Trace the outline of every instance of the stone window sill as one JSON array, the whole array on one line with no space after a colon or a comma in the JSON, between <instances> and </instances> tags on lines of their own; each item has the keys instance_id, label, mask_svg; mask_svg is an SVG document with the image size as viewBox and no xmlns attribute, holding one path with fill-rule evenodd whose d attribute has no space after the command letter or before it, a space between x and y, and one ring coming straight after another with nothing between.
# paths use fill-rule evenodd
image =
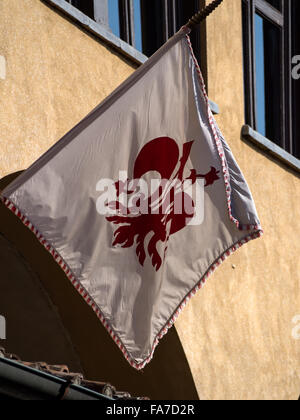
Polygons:
<instances>
[{"instance_id":1,"label":"stone window sill","mask_svg":"<svg viewBox=\"0 0 300 420\"><path fill-rule=\"evenodd\" d=\"M269 140L265 137L254 130L248 125L244 125L242 128L242 138L251 142L288 166L299 173L300 173L300 160L295 157L274 143Z\"/></svg>"}]
</instances>

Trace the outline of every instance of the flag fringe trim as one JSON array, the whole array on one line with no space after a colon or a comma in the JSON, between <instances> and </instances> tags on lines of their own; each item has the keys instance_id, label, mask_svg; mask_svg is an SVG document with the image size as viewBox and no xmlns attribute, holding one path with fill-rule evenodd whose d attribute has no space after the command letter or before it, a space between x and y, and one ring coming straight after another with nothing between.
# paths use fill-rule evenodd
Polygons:
<instances>
[{"instance_id":1,"label":"flag fringe trim","mask_svg":"<svg viewBox=\"0 0 300 420\"><path fill-rule=\"evenodd\" d=\"M190 38L188 34L186 34L186 38L194 63L199 79L200 83L200 87L207 107L207 114L212 131L215 142L221 162L223 175L225 186L227 201L227 206L230 220L233 222L240 231L251 231L262 230L260 225L254 224L242 224L233 216L231 200L232 190L230 182L230 175L223 146L219 136L218 131L216 127L216 123L211 110L204 80L200 67L194 53Z\"/></svg>"},{"instance_id":2,"label":"flag fringe trim","mask_svg":"<svg viewBox=\"0 0 300 420\"><path fill-rule=\"evenodd\" d=\"M250 241L262 237L263 231L259 225L252 224L245 225L240 223L232 214L231 197L232 190L230 183L230 176L222 143L219 137L214 118L210 107L203 77L197 60L194 53L189 35L187 33L189 29L183 28L186 34L186 38L199 77L200 87L206 103L209 121L222 165L223 175L226 189L227 205L230 219L237 227L240 231L253 231L238 241L222 254L208 269L204 275L197 284L185 297L156 337L150 354L144 361L139 363L134 359L130 355L122 341L114 331L98 306L74 274L68 265L61 256L55 249L43 236L30 221L17 207L11 200L3 196L0 197L5 206L17 216L22 222L36 237L44 247L51 255L64 272L69 280L85 301L93 310L111 337L117 345L130 365L137 370L142 370L152 359L156 348L160 341L173 326L182 311L190 300L204 286L208 279L223 262L242 246Z\"/></svg>"},{"instance_id":3,"label":"flag fringe trim","mask_svg":"<svg viewBox=\"0 0 300 420\"><path fill-rule=\"evenodd\" d=\"M51 255L64 272L69 280L85 301L93 310L111 337L117 345L130 365L137 370L142 370L152 360L156 348L162 338L167 334L168 330L172 327L182 311L190 300L205 284L208 279L221 264L231 255L245 244L252 240L256 239L262 236L263 232L260 230L253 232L233 245L218 258L209 268L205 274L191 291L187 295L176 309L171 317L156 337L150 354L143 362L139 363L131 357L125 346L108 322L100 309L93 299L77 279L68 265L55 249L34 226L29 220L17 207L10 199L2 196L1 200L6 207L19 218L24 225L32 232L44 247Z\"/></svg>"}]
</instances>

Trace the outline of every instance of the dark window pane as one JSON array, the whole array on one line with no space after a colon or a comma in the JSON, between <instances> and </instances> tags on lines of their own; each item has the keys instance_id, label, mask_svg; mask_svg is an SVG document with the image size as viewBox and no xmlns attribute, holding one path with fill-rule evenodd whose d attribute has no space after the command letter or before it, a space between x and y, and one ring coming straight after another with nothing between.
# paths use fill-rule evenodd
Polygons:
<instances>
[{"instance_id":1,"label":"dark window pane","mask_svg":"<svg viewBox=\"0 0 300 420\"><path fill-rule=\"evenodd\" d=\"M73 6L77 8L81 11L88 16L93 19L94 17L94 11L93 0L69 0L68 2L72 4Z\"/></svg>"},{"instance_id":2,"label":"dark window pane","mask_svg":"<svg viewBox=\"0 0 300 420\"><path fill-rule=\"evenodd\" d=\"M164 22L164 15L163 2L160 0L141 0L142 28L143 26L143 51L148 57L155 53L157 49L161 47L165 43Z\"/></svg>"},{"instance_id":3,"label":"dark window pane","mask_svg":"<svg viewBox=\"0 0 300 420\"><path fill-rule=\"evenodd\" d=\"M283 121L282 72L281 67L282 63L281 44L281 29L256 14L255 17L255 36L256 58L256 109L257 130L274 142L283 147L282 132Z\"/></svg>"},{"instance_id":4,"label":"dark window pane","mask_svg":"<svg viewBox=\"0 0 300 420\"><path fill-rule=\"evenodd\" d=\"M176 12L176 31L180 29L184 25L185 25L194 14L198 12L202 2L198 0L169 0L169 2L175 3L174 8ZM199 26L192 30L190 36L195 54L196 58L201 66L201 34Z\"/></svg>"},{"instance_id":5,"label":"dark window pane","mask_svg":"<svg viewBox=\"0 0 300 420\"><path fill-rule=\"evenodd\" d=\"M275 8L279 10L280 11L282 11L282 0L266 0L267 2Z\"/></svg>"},{"instance_id":6,"label":"dark window pane","mask_svg":"<svg viewBox=\"0 0 300 420\"><path fill-rule=\"evenodd\" d=\"M112 31L116 36L120 37L120 26L119 7L119 0L109 0L108 4L109 10L108 8L109 16L109 25Z\"/></svg>"}]
</instances>

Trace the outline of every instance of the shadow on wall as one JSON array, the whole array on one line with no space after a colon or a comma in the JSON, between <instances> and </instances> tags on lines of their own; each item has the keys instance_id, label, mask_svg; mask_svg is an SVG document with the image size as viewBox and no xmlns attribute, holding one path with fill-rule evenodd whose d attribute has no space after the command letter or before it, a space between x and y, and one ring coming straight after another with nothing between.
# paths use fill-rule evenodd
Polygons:
<instances>
[{"instance_id":1,"label":"shadow on wall","mask_svg":"<svg viewBox=\"0 0 300 420\"><path fill-rule=\"evenodd\" d=\"M152 399L199 399L186 357L175 328L171 329L158 346L153 361L141 372L136 372L126 361L90 307L86 304L48 252L40 244L33 234L1 203L0 208L0 260L1 264L0 297L0 312L7 320L7 340L2 343L9 352L16 353L25 361L45 361L52 364L67 364L72 371L80 371L90 380L105 381L136 396L147 396ZM21 172L7 176L0 181L0 192L20 174Z\"/></svg>"}]
</instances>

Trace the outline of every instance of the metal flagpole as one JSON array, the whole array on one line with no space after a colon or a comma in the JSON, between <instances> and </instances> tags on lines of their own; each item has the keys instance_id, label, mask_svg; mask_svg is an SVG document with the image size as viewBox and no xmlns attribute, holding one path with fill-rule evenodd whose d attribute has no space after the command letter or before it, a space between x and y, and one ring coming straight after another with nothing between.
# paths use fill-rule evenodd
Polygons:
<instances>
[{"instance_id":1,"label":"metal flagpole","mask_svg":"<svg viewBox=\"0 0 300 420\"><path fill-rule=\"evenodd\" d=\"M191 29L198 25L210 15L223 1L224 0L214 0L213 2L193 16L185 26Z\"/></svg>"}]
</instances>

